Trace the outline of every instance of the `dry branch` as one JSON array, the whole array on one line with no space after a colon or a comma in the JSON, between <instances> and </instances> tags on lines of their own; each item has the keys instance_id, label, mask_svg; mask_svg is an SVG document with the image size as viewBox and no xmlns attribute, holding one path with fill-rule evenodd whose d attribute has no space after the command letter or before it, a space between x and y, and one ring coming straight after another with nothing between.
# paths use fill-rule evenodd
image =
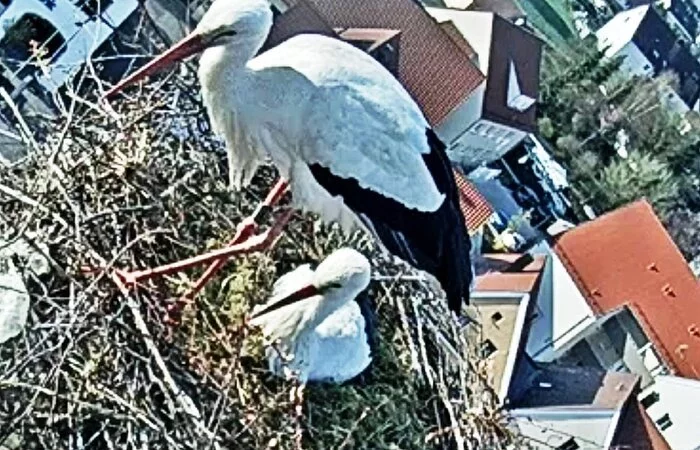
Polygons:
<instances>
[{"instance_id":1,"label":"dry branch","mask_svg":"<svg viewBox=\"0 0 700 450\"><path fill-rule=\"evenodd\" d=\"M225 155L220 141L211 135L192 70L176 72L106 105L97 97L102 90L91 65L59 101L60 117L54 121L24 121L21 132L35 138L28 157L0 175L0 239L6 242L28 236L48 248L53 268L51 275L34 276L27 268L24 273L32 298L31 317L22 336L0 346L0 447L19 448L233 448L242 449L275 448L426 448L503 449L513 443L488 389L462 331L447 312L444 299L433 294L422 277L375 251L364 236L346 236L306 215L296 215L273 251L236 258L182 314L180 327L174 328L164 319L168 304L182 295L202 271L195 270L145 282L128 293L113 275L115 268L144 269L214 249L230 239L239 220L251 213L274 179L274 171L265 167L246 192L228 192ZM294 385L267 376L258 337L241 325L244 314L266 297L275 278L301 263L320 259L341 245L353 245L372 257L376 280L371 288L379 319L380 346L371 375L361 382L346 386L308 386L300 419L288 394ZM146 20L137 30L152 39Z\"/></svg>"}]
</instances>

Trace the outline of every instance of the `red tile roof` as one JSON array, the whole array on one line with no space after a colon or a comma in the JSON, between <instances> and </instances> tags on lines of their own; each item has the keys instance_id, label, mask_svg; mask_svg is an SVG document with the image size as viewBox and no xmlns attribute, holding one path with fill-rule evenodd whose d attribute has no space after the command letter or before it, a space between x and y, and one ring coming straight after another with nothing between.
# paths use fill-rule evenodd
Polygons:
<instances>
[{"instance_id":1,"label":"red tile roof","mask_svg":"<svg viewBox=\"0 0 700 450\"><path fill-rule=\"evenodd\" d=\"M477 232L482 226L486 224L494 212L491 206L488 202L480 193L473 184L466 179L466 177L456 170L453 170L460 199L460 207L465 218L467 229L470 234Z\"/></svg>"},{"instance_id":2,"label":"red tile roof","mask_svg":"<svg viewBox=\"0 0 700 450\"><path fill-rule=\"evenodd\" d=\"M655 214L650 204L643 200L623 207L564 233L555 243L555 250L594 310L602 315L626 305L631 309L664 361L675 375L700 380L700 286L680 252Z\"/></svg>"},{"instance_id":3,"label":"red tile roof","mask_svg":"<svg viewBox=\"0 0 700 450\"><path fill-rule=\"evenodd\" d=\"M469 55L462 51L434 20L428 14L416 0L384 0L380 2L375 0L285 0L290 4L305 1L310 2L332 27L393 29L401 31L398 78L421 107L429 122L435 127L445 119L453 109L462 104L469 96L485 79L484 75L469 59Z\"/></svg>"}]
</instances>

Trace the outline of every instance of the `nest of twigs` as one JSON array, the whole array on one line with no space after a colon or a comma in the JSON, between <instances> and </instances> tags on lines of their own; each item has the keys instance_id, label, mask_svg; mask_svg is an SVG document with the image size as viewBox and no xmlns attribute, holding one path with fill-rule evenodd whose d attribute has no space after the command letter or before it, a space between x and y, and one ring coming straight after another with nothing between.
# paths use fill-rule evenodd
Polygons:
<instances>
[{"instance_id":1,"label":"nest of twigs","mask_svg":"<svg viewBox=\"0 0 700 450\"><path fill-rule=\"evenodd\" d=\"M334 227L323 226L313 217L297 214L273 250L232 260L184 312L177 327L165 320L167 305L187 288L202 271L198 269L149 281L126 293L114 282L113 268L150 268L219 247L231 237L239 221L251 212L275 179L273 169L263 169L251 188L241 193L227 190L226 162L222 144L210 133L192 70L183 70L106 104L99 100L100 82L84 74L76 85L93 85L92 94L80 96L69 90L58 119L19 126L29 147L28 156L0 173L0 238L6 244L21 239L47 251L52 273L38 276L20 263L31 298L30 318L21 335L0 346L0 448L20 449L101 448L107 449L154 448L334 448L407 449L440 448L490 449L511 448L515 440L506 427L477 358L441 298L404 265L396 265L378 253L362 235L346 237ZM375 278L370 289L379 317L380 347L370 374L362 383L342 386L309 386L299 415L288 395L294 384L267 375L258 334L244 327L242 319L254 304L264 301L276 277L300 263L319 260L341 245L352 245L372 258Z\"/></svg>"}]
</instances>

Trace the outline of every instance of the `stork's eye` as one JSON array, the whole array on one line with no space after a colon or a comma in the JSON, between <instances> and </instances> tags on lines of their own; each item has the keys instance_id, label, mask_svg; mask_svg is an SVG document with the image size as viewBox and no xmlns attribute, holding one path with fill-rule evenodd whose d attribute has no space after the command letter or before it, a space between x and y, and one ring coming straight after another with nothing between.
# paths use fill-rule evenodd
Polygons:
<instances>
[{"instance_id":1,"label":"stork's eye","mask_svg":"<svg viewBox=\"0 0 700 450\"><path fill-rule=\"evenodd\" d=\"M341 288L342 286L343 285L339 282L329 282L324 284L324 289L336 288Z\"/></svg>"},{"instance_id":2,"label":"stork's eye","mask_svg":"<svg viewBox=\"0 0 700 450\"><path fill-rule=\"evenodd\" d=\"M225 38L232 37L236 35L237 33L236 31L229 28L223 28L225 29L221 29L214 32L211 38L214 42L221 40Z\"/></svg>"}]
</instances>

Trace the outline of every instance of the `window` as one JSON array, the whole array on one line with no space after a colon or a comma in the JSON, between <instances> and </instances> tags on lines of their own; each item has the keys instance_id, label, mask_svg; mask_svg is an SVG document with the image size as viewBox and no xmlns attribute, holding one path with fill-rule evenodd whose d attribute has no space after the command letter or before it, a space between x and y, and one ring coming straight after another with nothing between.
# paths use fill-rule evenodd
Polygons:
<instances>
[{"instance_id":1,"label":"window","mask_svg":"<svg viewBox=\"0 0 700 450\"><path fill-rule=\"evenodd\" d=\"M655 403L659 401L660 397L658 393L657 392L653 392L642 398L640 402L642 406L646 409L648 408Z\"/></svg>"},{"instance_id":2,"label":"window","mask_svg":"<svg viewBox=\"0 0 700 450\"><path fill-rule=\"evenodd\" d=\"M502 319L503 321L503 315L499 312L494 312L496 313L492 314L491 319L494 323L498 324Z\"/></svg>"},{"instance_id":3,"label":"window","mask_svg":"<svg viewBox=\"0 0 700 450\"><path fill-rule=\"evenodd\" d=\"M656 423L659 427L662 432L672 426L672 421L671 421L668 413L667 413L657 420L656 419Z\"/></svg>"},{"instance_id":4,"label":"window","mask_svg":"<svg viewBox=\"0 0 700 450\"><path fill-rule=\"evenodd\" d=\"M481 344L480 351L480 355L482 359L486 359L497 351L496 347L491 340L486 340Z\"/></svg>"},{"instance_id":5,"label":"window","mask_svg":"<svg viewBox=\"0 0 700 450\"><path fill-rule=\"evenodd\" d=\"M576 450L580 448L573 437L572 437L557 447L556 446L556 450Z\"/></svg>"}]
</instances>

